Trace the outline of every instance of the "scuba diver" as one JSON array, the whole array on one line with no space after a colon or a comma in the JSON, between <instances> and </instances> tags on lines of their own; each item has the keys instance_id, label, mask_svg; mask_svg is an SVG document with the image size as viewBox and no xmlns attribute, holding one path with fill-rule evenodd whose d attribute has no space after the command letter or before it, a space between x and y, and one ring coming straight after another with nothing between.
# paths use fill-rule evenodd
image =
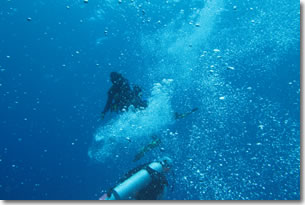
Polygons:
<instances>
[{"instance_id":1,"label":"scuba diver","mask_svg":"<svg viewBox=\"0 0 305 205\"><path fill-rule=\"evenodd\" d=\"M119 182L117 186L111 189L105 194L99 200L157 200L164 199L168 188L168 182L166 178L165 174L169 172L173 164L172 160L168 157L164 157L159 160L139 166L133 169L126 174Z\"/></svg>"},{"instance_id":2,"label":"scuba diver","mask_svg":"<svg viewBox=\"0 0 305 205\"><path fill-rule=\"evenodd\" d=\"M103 120L105 115L108 111L112 112L116 112L118 113L128 109L129 106L132 105L136 108L143 108L147 107L147 102L141 99L142 95L142 91L140 87L136 85L133 86L133 89L131 89L130 85L128 80L122 76L122 74L115 72L111 72L110 75L110 79L113 85L111 87L108 92L108 98L106 104L102 113L101 112L101 117Z\"/></svg>"}]
</instances>

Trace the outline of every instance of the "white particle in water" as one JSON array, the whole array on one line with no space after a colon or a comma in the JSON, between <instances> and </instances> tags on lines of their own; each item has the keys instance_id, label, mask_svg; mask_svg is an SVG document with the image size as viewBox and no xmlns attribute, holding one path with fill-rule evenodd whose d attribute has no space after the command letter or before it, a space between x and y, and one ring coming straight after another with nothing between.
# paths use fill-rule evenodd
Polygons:
<instances>
[{"instance_id":1,"label":"white particle in water","mask_svg":"<svg viewBox=\"0 0 305 205\"><path fill-rule=\"evenodd\" d=\"M222 96L218 98L221 100L224 100L225 98L226 97Z\"/></svg>"},{"instance_id":2,"label":"white particle in water","mask_svg":"<svg viewBox=\"0 0 305 205\"><path fill-rule=\"evenodd\" d=\"M212 51L216 52L220 52L220 50L219 49L215 49Z\"/></svg>"}]
</instances>

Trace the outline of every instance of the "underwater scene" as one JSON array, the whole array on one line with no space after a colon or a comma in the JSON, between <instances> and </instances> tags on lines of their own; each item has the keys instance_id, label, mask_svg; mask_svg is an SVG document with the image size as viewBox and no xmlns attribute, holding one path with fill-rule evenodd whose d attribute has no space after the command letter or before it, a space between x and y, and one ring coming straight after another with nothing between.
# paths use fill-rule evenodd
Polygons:
<instances>
[{"instance_id":1,"label":"underwater scene","mask_svg":"<svg viewBox=\"0 0 305 205\"><path fill-rule=\"evenodd\" d=\"M247 1L224 0L39 0L32 1L0 0L0 199L5 200L300 200L300 2L295 1L257 0Z\"/></svg>"}]
</instances>

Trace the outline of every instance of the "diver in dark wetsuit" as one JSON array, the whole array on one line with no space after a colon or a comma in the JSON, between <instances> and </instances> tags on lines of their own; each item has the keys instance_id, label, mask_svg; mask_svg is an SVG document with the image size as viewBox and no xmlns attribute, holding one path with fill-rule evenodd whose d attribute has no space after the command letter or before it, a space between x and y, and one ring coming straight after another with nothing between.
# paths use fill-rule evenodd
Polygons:
<instances>
[{"instance_id":1,"label":"diver in dark wetsuit","mask_svg":"<svg viewBox=\"0 0 305 205\"><path fill-rule=\"evenodd\" d=\"M130 87L128 80L125 78L119 73L115 72L111 72L110 77L111 81L113 84L111 88L109 89L107 102L101 115L102 119L104 118L105 114L109 111L113 112L117 112L117 113L122 111L125 109L127 110L130 105L134 94Z\"/></svg>"},{"instance_id":2,"label":"diver in dark wetsuit","mask_svg":"<svg viewBox=\"0 0 305 205\"><path fill-rule=\"evenodd\" d=\"M132 105L137 109L143 109L147 107L147 101L141 99L142 97L142 90L138 85L134 85L132 90L131 88L128 80L125 78L120 74L116 72L111 72L110 77L111 81L113 84L111 88L109 89L107 102L103 111L101 115L102 120L108 111L112 112L116 112L118 113L123 111L127 111L130 105Z\"/></svg>"}]
</instances>

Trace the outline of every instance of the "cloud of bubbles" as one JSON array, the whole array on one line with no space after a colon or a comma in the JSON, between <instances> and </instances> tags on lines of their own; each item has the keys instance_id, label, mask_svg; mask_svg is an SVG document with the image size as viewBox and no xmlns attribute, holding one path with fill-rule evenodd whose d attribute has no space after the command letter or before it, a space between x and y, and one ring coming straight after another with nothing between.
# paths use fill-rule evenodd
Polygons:
<instances>
[{"instance_id":1,"label":"cloud of bubbles","mask_svg":"<svg viewBox=\"0 0 305 205\"><path fill-rule=\"evenodd\" d=\"M94 135L94 142L88 153L90 158L94 159L100 162L104 162L116 155L120 155L125 153L132 154L136 148L138 149L137 145L145 141L157 133L163 128L173 123L173 111L171 105L171 86L172 80L168 79L164 80L160 83L155 83L152 89L151 94L148 100L148 105L147 109L135 111L130 106L129 110L123 113L116 118L111 120L106 124L101 126Z\"/></svg>"}]
</instances>

